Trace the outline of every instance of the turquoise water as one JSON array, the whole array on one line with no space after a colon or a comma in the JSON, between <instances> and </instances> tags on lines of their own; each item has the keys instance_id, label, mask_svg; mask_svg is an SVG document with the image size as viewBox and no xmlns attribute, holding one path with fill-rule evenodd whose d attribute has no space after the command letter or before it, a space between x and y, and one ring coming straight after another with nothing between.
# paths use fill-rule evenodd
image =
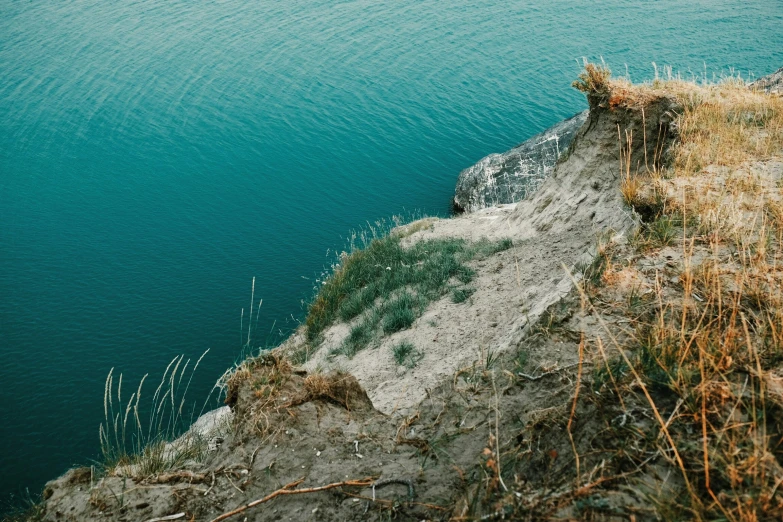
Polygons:
<instances>
[{"instance_id":1,"label":"turquoise water","mask_svg":"<svg viewBox=\"0 0 783 522\"><path fill-rule=\"evenodd\" d=\"M258 330L287 333L303 315L302 301L312 294L313 283L348 230L379 218L416 209L445 215L458 171L491 152L501 151L586 106L582 97L568 86L579 70L577 59L602 57L616 69L639 81L652 76L652 61L699 74L734 70L761 76L783 65L783 7L778 0L621 2L406 0L383 3L363 1L214 2L144 1L0 1L0 405L0 492L34 491L68 467L97 457L105 375L114 366L134 383L146 372L160 372L176 353L196 357L209 348L189 395L203 400L215 379L240 354L240 311L249 304L251 277L256 276L256 296L264 299Z\"/></svg>"}]
</instances>

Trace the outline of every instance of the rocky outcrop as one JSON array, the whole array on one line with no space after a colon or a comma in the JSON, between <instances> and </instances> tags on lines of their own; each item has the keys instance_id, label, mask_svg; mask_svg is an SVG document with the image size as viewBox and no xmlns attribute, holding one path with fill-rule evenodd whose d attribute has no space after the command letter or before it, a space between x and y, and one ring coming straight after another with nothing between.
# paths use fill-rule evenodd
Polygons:
<instances>
[{"instance_id":1,"label":"rocky outcrop","mask_svg":"<svg viewBox=\"0 0 783 522\"><path fill-rule=\"evenodd\" d=\"M755 89L762 90L768 93L773 94L783 95L783 66L780 69L769 75L760 78L750 83L749 86Z\"/></svg>"},{"instance_id":2,"label":"rocky outcrop","mask_svg":"<svg viewBox=\"0 0 783 522\"><path fill-rule=\"evenodd\" d=\"M502 154L491 154L460 173L453 200L453 208L457 213L470 212L495 205L518 202L530 194L553 169L558 159L568 148L576 133L587 119L588 111L584 111L555 125L525 141L516 147Z\"/></svg>"}]
</instances>

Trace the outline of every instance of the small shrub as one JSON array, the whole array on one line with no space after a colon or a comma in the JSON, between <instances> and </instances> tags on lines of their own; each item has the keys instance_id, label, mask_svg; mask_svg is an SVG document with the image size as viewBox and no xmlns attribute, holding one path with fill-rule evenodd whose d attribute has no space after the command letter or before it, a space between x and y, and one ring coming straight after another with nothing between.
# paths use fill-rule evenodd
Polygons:
<instances>
[{"instance_id":1,"label":"small shrub","mask_svg":"<svg viewBox=\"0 0 783 522\"><path fill-rule=\"evenodd\" d=\"M610 89L609 86L609 80L611 76L611 72L609 68L603 65L599 65L591 63L586 63L584 71L578 75L578 79L572 83L572 87L588 95L604 97L608 97Z\"/></svg>"}]
</instances>

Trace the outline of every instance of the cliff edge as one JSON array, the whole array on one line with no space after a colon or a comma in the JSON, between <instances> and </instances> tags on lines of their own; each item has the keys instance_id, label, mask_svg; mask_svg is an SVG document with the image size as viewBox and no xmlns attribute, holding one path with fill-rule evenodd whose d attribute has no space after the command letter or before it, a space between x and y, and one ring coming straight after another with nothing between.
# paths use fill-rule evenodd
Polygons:
<instances>
[{"instance_id":1,"label":"cliff edge","mask_svg":"<svg viewBox=\"0 0 783 522\"><path fill-rule=\"evenodd\" d=\"M519 202L485 208L450 219L426 219L409 224L342 256L309 307L306 323L279 348L248 359L226 376L226 400L234 414L202 450L155 467L143 459L104 470L76 469L48 484L37 517L46 521L162 520L664 520L685 519L780 520L783 508L778 489L783 479L783 262L783 98L732 79L706 87L669 78L641 86L610 78L609 70L589 64L574 85L586 94L591 109L567 150L535 192Z\"/></svg>"}]
</instances>

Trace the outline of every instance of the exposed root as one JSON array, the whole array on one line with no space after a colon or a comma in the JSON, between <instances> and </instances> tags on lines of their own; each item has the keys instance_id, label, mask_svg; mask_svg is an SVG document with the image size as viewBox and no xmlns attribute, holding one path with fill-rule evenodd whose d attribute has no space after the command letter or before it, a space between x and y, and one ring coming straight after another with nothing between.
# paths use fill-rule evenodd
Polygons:
<instances>
[{"instance_id":1,"label":"exposed root","mask_svg":"<svg viewBox=\"0 0 783 522\"><path fill-rule=\"evenodd\" d=\"M262 498L251 502L246 505L229 512L223 514L215 518L210 522L217 522L225 520L246 510L266 502L278 496L285 495L301 494L318 492L336 488L349 486L358 487L366 487L373 484L373 479L369 478L357 480L344 481L317 487L298 489L293 489L306 479L303 478L296 481L292 482Z\"/></svg>"}]
</instances>

